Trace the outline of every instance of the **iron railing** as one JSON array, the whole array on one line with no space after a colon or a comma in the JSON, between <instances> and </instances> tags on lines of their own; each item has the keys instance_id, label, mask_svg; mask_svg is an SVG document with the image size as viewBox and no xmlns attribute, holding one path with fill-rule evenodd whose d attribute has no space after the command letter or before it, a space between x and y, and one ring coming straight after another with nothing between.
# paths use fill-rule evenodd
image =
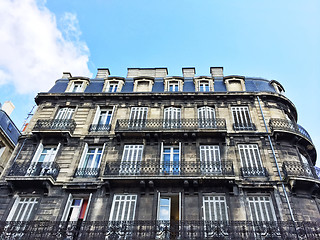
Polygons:
<instances>
[{"instance_id":1,"label":"iron railing","mask_svg":"<svg viewBox=\"0 0 320 240\"><path fill-rule=\"evenodd\" d=\"M77 168L75 172L75 177L97 177L99 176L100 168Z\"/></svg>"},{"instance_id":2,"label":"iron railing","mask_svg":"<svg viewBox=\"0 0 320 240\"><path fill-rule=\"evenodd\" d=\"M100 222L96 221L74 222L31 221L27 222L10 222L0 221L0 239L21 240L63 240L67 239L78 240L123 240L127 239L134 240L173 239L186 240L195 239L199 240L208 239L230 239L266 240L270 239L279 240L285 239L296 240L304 239L305 240L313 240L320 239L320 222L295 222L290 221L268 222L232 221L225 222L207 221L110 221Z\"/></svg>"},{"instance_id":3,"label":"iron railing","mask_svg":"<svg viewBox=\"0 0 320 240\"><path fill-rule=\"evenodd\" d=\"M197 161L190 161L171 163L165 163L167 162L160 163L156 161L148 159L149 160L134 163L129 161L115 162L107 162L104 173L105 176L118 176L125 175L129 176L133 175L148 176L167 176L171 175L176 176L234 176L234 171L232 162L228 161L201 163Z\"/></svg>"},{"instance_id":4,"label":"iron railing","mask_svg":"<svg viewBox=\"0 0 320 240\"><path fill-rule=\"evenodd\" d=\"M282 166L283 171L286 177L292 176L299 177L303 177L314 178L318 179L318 177L315 168L312 166L307 165L309 164L304 164L299 162L287 161L285 161Z\"/></svg>"},{"instance_id":5,"label":"iron railing","mask_svg":"<svg viewBox=\"0 0 320 240\"><path fill-rule=\"evenodd\" d=\"M266 168L262 167L243 167L241 168L242 176L245 177L260 177L258 176L264 177L268 176L268 174Z\"/></svg>"},{"instance_id":6,"label":"iron railing","mask_svg":"<svg viewBox=\"0 0 320 240\"><path fill-rule=\"evenodd\" d=\"M30 162L14 162L10 169L8 176L21 176L36 177L49 176L53 177L55 181L59 173L60 169L59 165L55 162L32 162L28 161Z\"/></svg>"},{"instance_id":7,"label":"iron railing","mask_svg":"<svg viewBox=\"0 0 320 240\"><path fill-rule=\"evenodd\" d=\"M121 119L117 120L115 131L138 131L136 130L143 131L152 131L159 130L163 131L168 130L188 130L199 129L226 130L226 123L225 119L216 118L214 119L177 119L173 120L167 119L151 119L143 120L137 119L139 120Z\"/></svg>"},{"instance_id":8,"label":"iron railing","mask_svg":"<svg viewBox=\"0 0 320 240\"><path fill-rule=\"evenodd\" d=\"M72 135L76 126L76 124L74 120L72 119L51 119L49 120L38 120L35 125L33 129L33 130L42 131L48 130L57 131L69 131Z\"/></svg>"},{"instance_id":9,"label":"iron railing","mask_svg":"<svg viewBox=\"0 0 320 240\"><path fill-rule=\"evenodd\" d=\"M237 131L255 131L256 129L256 127L254 123L243 124L235 123L233 125L233 129Z\"/></svg>"},{"instance_id":10,"label":"iron railing","mask_svg":"<svg viewBox=\"0 0 320 240\"><path fill-rule=\"evenodd\" d=\"M311 142L312 142L312 140L310 136L306 130L303 127L296 123L295 122L283 119L270 119L269 124L270 128L272 131L279 130L291 132L302 136L306 138Z\"/></svg>"},{"instance_id":11,"label":"iron railing","mask_svg":"<svg viewBox=\"0 0 320 240\"><path fill-rule=\"evenodd\" d=\"M91 132L106 131L104 132L109 131L110 131L111 127L111 125L109 124L91 124L89 128L89 131Z\"/></svg>"}]
</instances>

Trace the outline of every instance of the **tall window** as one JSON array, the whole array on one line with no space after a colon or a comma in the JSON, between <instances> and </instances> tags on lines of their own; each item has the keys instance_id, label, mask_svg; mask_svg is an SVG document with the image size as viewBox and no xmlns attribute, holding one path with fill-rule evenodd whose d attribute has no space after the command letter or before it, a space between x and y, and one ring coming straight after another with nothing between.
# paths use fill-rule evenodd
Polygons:
<instances>
[{"instance_id":1,"label":"tall window","mask_svg":"<svg viewBox=\"0 0 320 240\"><path fill-rule=\"evenodd\" d=\"M80 197L72 196L70 193L69 195L61 221L70 222L80 222L85 221L91 200L92 194L91 194L87 197Z\"/></svg>"},{"instance_id":2,"label":"tall window","mask_svg":"<svg viewBox=\"0 0 320 240\"><path fill-rule=\"evenodd\" d=\"M200 92L206 92L210 91L210 88L209 81L198 81L198 88Z\"/></svg>"},{"instance_id":3,"label":"tall window","mask_svg":"<svg viewBox=\"0 0 320 240\"><path fill-rule=\"evenodd\" d=\"M231 109L233 117L234 124L233 125L235 130L255 130L255 127L251 120L248 107L244 106L239 106L241 107L231 107Z\"/></svg>"},{"instance_id":4,"label":"tall window","mask_svg":"<svg viewBox=\"0 0 320 240\"><path fill-rule=\"evenodd\" d=\"M226 200L225 196L204 196L203 199L203 208L204 220L207 221L228 221L228 216L227 209Z\"/></svg>"},{"instance_id":5,"label":"tall window","mask_svg":"<svg viewBox=\"0 0 320 240\"><path fill-rule=\"evenodd\" d=\"M198 108L198 116L199 124L201 128L213 128L216 126L215 119L215 109L211 107L206 106Z\"/></svg>"},{"instance_id":6,"label":"tall window","mask_svg":"<svg viewBox=\"0 0 320 240\"><path fill-rule=\"evenodd\" d=\"M98 106L93 123L90 127L90 131L109 131L111 127L111 122L113 114L114 107L112 108L101 108Z\"/></svg>"},{"instance_id":7,"label":"tall window","mask_svg":"<svg viewBox=\"0 0 320 240\"><path fill-rule=\"evenodd\" d=\"M172 107L168 107L164 109L164 128L180 128L181 126L181 110L180 108Z\"/></svg>"},{"instance_id":8,"label":"tall window","mask_svg":"<svg viewBox=\"0 0 320 240\"><path fill-rule=\"evenodd\" d=\"M167 146L162 143L161 145L162 151L161 168L161 173L167 175L179 175L180 171L180 167L181 149L181 144L180 142L178 146Z\"/></svg>"},{"instance_id":9,"label":"tall window","mask_svg":"<svg viewBox=\"0 0 320 240\"><path fill-rule=\"evenodd\" d=\"M36 206L38 203L39 199L34 197L17 197L17 198L14 203L9 214L7 218L7 221L29 221L33 217L35 210Z\"/></svg>"},{"instance_id":10,"label":"tall window","mask_svg":"<svg viewBox=\"0 0 320 240\"><path fill-rule=\"evenodd\" d=\"M219 147L218 145L201 145L200 148L200 152L201 172L204 174L209 174L220 173L222 172Z\"/></svg>"},{"instance_id":11,"label":"tall window","mask_svg":"<svg viewBox=\"0 0 320 240\"><path fill-rule=\"evenodd\" d=\"M120 168L120 174L127 175L132 175L139 174L140 172L140 166L143 154L143 145L125 145L124 147L124 151L122 157Z\"/></svg>"},{"instance_id":12,"label":"tall window","mask_svg":"<svg viewBox=\"0 0 320 240\"><path fill-rule=\"evenodd\" d=\"M179 91L179 81L168 81L168 91L172 92L176 92Z\"/></svg>"},{"instance_id":13,"label":"tall window","mask_svg":"<svg viewBox=\"0 0 320 240\"><path fill-rule=\"evenodd\" d=\"M242 172L244 176L265 176L266 173L261 161L259 150L257 144L239 144L238 147L241 160L242 168Z\"/></svg>"},{"instance_id":14,"label":"tall window","mask_svg":"<svg viewBox=\"0 0 320 240\"><path fill-rule=\"evenodd\" d=\"M273 205L271 200L269 196L249 196L248 199L249 205L252 221L276 221L276 219Z\"/></svg>"},{"instance_id":15,"label":"tall window","mask_svg":"<svg viewBox=\"0 0 320 240\"><path fill-rule=\"evenodd\" d=\"M109 81L106 88L106 92L117 92L119 87L119 82L117 81Z\"/></svg>"},{"instance_id":16,"label":"tall window","mask_svg":"<svg viewBox=\"0 0 320 240\"><path fill-rule=\"evenodd\" d=\"M136 127L139 128L144 127L146 123L148 108L146 107L132 107L131 109L129 121L129 127L132 128Z\"/></svg>"},{"instance_id":17,"label":"tall window","mask_svg":"<svg viewBox=\"0 0 320 240\"><path fill-rule=\"evenodd\" d=\"M102 147L92 147L94 146L89 147L88 144L85 144L85 147L78 167L75 176L86 177L97 177L99 173L99 169L101 160L105 145Z\"/></svg>"},{"instance_id":18,"label":"tall window","mask_svg":"<svg viewBox=\"0 0 320 240\"><path fill-rule=\"evenodd\" d=\"M37 149L29 167L27 171L27 175L33 176L54 175L58 173L58 170L54 168L53 164L56 157L58 151L60 147L60 143L56 146L45 146L41 143L40 143Z\"/></svg>"},{"instance_id":19,"label":"tall window","mask_svg":"<svg viewBox=\"0 0 320 240\"><path fill-rule=\"evenodd\" d=\"M0 144L0 159L5 149L5 146L1 146Z\"/></svg>"},{"instance_id":20,"label":"tall window","mask_svg":"<svg viewBox=\"0 0 320 240\"><path fill-rule=\"evenodd\" d=\"M113 199L109 221L133 221L135 216L136 201L137 197L136 195L125 195L115 194Z\"/></svg>"},{"instance_id":21,"label":"tall window","mask_svg":"<svg viewBox=\"0 0 320 240\"><path fill-rule=\"evenodd\" d=\"M299 148L299 155L302 163L302 167L304 170L306 175L310 177L313 177L313 174L310 167L309 162L307 158L305 156L301 151Z\"/></svg>"},{"instance_id":22,"label":"tall window","mask_svg":"<svg viewBox=\"0 0 320 240\"><path fill-rule=\"evenodd\" d=\"M63 120L67 120L72 118L74 112L74 108L70 108L66 107L64 108L60 108L55 118L56 119Z\"/></svg>"}]
</instances>

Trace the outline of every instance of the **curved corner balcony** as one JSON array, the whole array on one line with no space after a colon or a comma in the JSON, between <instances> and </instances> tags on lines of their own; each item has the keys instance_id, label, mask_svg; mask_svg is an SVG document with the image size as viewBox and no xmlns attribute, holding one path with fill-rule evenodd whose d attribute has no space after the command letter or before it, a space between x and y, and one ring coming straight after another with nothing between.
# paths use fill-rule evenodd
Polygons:
<instances>
[{"instance_id":1,"label":"curved corner balcony","mask_svg":"<svg viewBox=\"0 0 320 240\"><path fill-rule=\"evenodd\" d=\"M283 171L286 178L290 177L303 178L309 178L317 180L320 180L319 176L317 175L316 168L307 164L303 164L299 162L295 162L291 161L292 162L286 161L285 161L282 166Z\"/></svg>"},{"instance_id":2,"label":"curved corner balcony","mask_svg":"<svg viewBox=\"0 0 320 240\"><path fill-rule=\"evenodd\" d=\"M38 120L35 125L33 129L33 132L42 132L57 133L61 133L66 132L72 135L76 127L76 124L74 120L72 119L52 119L48 120Z\"/></svg>"},{"instance_id":3,"label":"curved corner balcony","mask_svg":"<svg viewBox=\"0 0 320 240\"><path fill-rule=\"evenodd\" d=\"M214 119L176 119L172 120L168 119L150 119L144 120L138 119L140 120L121 119L117 120L116 126L115 128L115 132L151 132L149 131L158 132L168 132L191 131L195 131L195 130L199 131L203 130L212 132L223 132L227 131L225 119L216 118Z\"/></svg>"},{"instance_id":4,"label":"curved corner balcony","mask_svg":"<svg viewBox=\"0 0 320 240\"><path fill-rule=\"evenodd\" d=\"M293 133L302 137L306 139L311 143L312 143L311 137L310 136L306 130L301 126L300 125L288 120L282 119L276 119L272 118L274 119L270 119L269 125L271 130L274 132L277 131L281 131Z\"/></svg>"}]
</instances>

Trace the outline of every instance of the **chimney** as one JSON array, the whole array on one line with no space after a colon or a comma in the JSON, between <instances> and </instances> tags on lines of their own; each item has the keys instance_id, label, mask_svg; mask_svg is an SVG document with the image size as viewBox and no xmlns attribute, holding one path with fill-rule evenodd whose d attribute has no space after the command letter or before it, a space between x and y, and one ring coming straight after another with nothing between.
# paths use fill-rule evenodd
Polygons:
<instances>
[{"instance_id":1,"label":"chimney","mask_svg":"<svg viewBox=\"0 0 320 240\"><path fill-rule=\"evenodd\" d=\"M182 68L183 77L186 78L192 78L194 77L196 72L194 67L189 67L191 68Z\"/></svg>"},{"instance_id":2,"label":"chimney","mask_svg":"<svg viewBox=\"0 0 320 240\"><path fill-rule=\"evenodd\" d=\"M11 101L6 101L2 106L2 110L7 113L8 116L10 116L15 107Z\"/></svg>"},{"instance_id":3,"label":"chimney","mask_svg":"<svg viewBox=\"0 0 320 240\"><path fill-rule=\"evenodd\" d=\"M71 73L69 72L63 72L62 79L68 79L72 77Z\"/></svg>"},{"instance_id":4,"label":"chimney","mask_svg":"<svg viewBox=\"0 0 320 240\"><path fill-rule=\"evenodd\" d=\"M211 76L214 77L223 77L223 67L211 67L210 70Z\"/></svg>"},{"instance_id":5,"label":"chimney","mask_svg":"<svg viewBox=\"0 0 320 240\"><path fill-rule=\"evenodd\" d=\"M98 70L96 77L97 78L107 78L110 74L109 69L107 68L100 68L96 69Z\"/></svg>"}]
</instances>

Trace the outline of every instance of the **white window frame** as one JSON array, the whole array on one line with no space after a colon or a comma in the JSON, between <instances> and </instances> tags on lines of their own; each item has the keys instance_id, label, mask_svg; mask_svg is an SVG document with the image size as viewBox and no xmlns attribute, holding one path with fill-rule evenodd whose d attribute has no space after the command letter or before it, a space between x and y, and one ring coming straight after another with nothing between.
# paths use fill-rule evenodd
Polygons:
<instances>
[{"instance_id":1,"label":"white window frame","mask_svg":"<svg viewBox=\"0 0 320 240\"><path fill-rule=\"evenodd\" d=\"M181 170L180 168L181 160L181 143L180 141L178 145L164 145L163 141L162 143L161 141L161 155L160 170L160 174L169 175L179 175ZM179 153L179 158L178 163L177 165L174 161L174 156L175 152L174 151L177 147L179 150L178 155ZM165 160L164 162L165 155L169 155L170 157L169 163L169 167L165 165ZM169 148L171 153L167 154L164 152L165 148Z\"/></svg>"},{"instance_id":2,"label":"white window frame","mask_svg":"<svg viewBox=\"0 0 320 240\"><path fill-rule=\"evenodd\" d=\"M198 117L199 123L201 128L212 128L216 127L216 124L215 120L216 116L215 112L215 108L207 106L203 106L198 108Z\"/></svg>"},{"instance_id":3,"label":"white window frame","mask_svg":"<svg viewBox=\"0 0 320 240\"><path fill-rule=\"evenodd\" d=\"M105 92L114 93L112 92L117 92L119 91L120 83L119 81L117 81L111 80L107 82L107 84Z\"/></svg>"},{"instance_id":4,"label":"white window frame","mask_svg":"<svg viewBox=\"0 0 320 240\"><path fill-rule=\"evenodd\" d=\"M200 145L200 166L202 174L213 174L218 173L218 174L222 172L221 160L220 155L220 150L219 145Z\"/></svg>"},{"instance_id":5,"label":"white window frame","mask_svg":"<svg viewBox=\"0 0 320 240\"><path fill-rule=\"evenodd\" d=\"M198 83L198 91L201 92L207 92L211 91L210 82L209 80L199 80ZM202 88L203 90L200 89Z\"/></svg>"},{"instance_id":6,"label":"white window frame","mask_svg":"<svg viewBox=\"0 0 320 240\"><path fill-rule=\"evenodd\" d=\"M6 148L5 146L1 146L0 144L0 160L1 158L1 157L4 152Z\"/></svg>"},{"instance_id":7,"label":"white window frame","mask_svg":"<svg viewBox=\"0 0 320 240\"><path fill-rule=\"evenodd\" d=\"M100 167L100 166L104 152L106 143L101 147L102 146L89 146L86 142L85 145L81 158L81 159L78 166L78 169L99 169ZM90 165L88 165L88 160L90 155L93 155L93 159ZM94 149L94 153L93 154L88 152L89 150L90 149ZM99 149L101 149L101 153L99 153ZM80 176L81 178L81 175Z\"/></svg>"},{"instance_id":8,"label":"white window frame","mask_svg":"<svg viewBox=\"0 0 320 240\"><path fill-rule=\"evenodd\" d=\"M94 119L92 124L93 124L97 126L96 129L99 130L100 126L103 130L105 128L102 126L110 126L109 129L110 130L113 117L115 109L115 106L110 107L102 108L99 106L97 106L97 108ZM109 122L108 124L106 123L101 124L100 122L102 114L100 113L105 112L103 111L110 112L106 115L105 122L108 116L110 116Z\"/></svg>"},{"instance_id":9,"label":"white window frame","mask_svg":"<svg viewBox=\"0 0 320 240\"><path fill-rule=\"evenodd\" d=\"M129 128L140 128L145 126L147 118L148 112L148 107L131 107L131 109L129 119Z\"/></svg>"},{"instance_id":10,"label":"white window frame","mask_svg":"<svg viewBox=\"0 0 320 240\"><path fill-rule=\"evenodd\" d=\"M182 202L181 204L182 196L180 191L177 195L169 194L169 195L158 192L158 196L157 213L157 220L162 221L169 223L170 222L171 214L171 203L172 197L176 196L178 197L179 211L179 220L181 220L181 210ZM169 219L167 220L160 219L161 203L161 199L169 199Z\"/></svg>"},{"instance_id":11,"label":"white window frame","mask_svg":"<svg viewBox=\"0 0 320 240\"><path fill-rule=\"evenodd\" d=\"M234 124L235 130L252 130L253 126L252 120L250 114L250 112L248 106L233 106L235 107L231 107L231 110Z\"/></svg>"},{"instance_id":12,"label":"white window frame","mask_svg":"<svg viewBox=\"0 0 320 240\"><path fill-rule=\"evenodd\" d=\"M136 175L140 173L140 168L143 155L144 146L142 145L124 145L124 149L123 151L121 163L119 171L119 174L124 175Z\"/></svg>"},{"instance_id":13,"label":"white window frame","mask_svg":"<svg viewBox=\"0 0 320 240\"><path fill-rule=\"evenodd\" d=\"M135 218L137 195L131 194L115 194L113 198L113 200L110 214L109 219L109 221L133 221Z\"/></svg>"},{"instance_id":14,"label":"white window frame","mask_svg":"<svg viewBox=\"0 0 320 240\"><path fill-rule=\"evenodd\" d=\"M84 92L84 85L85 85L84 81L73 81L71 84L70 88L68 92L78 93L80 92Z\"/></svg>"},{"instance_id":15,"label":"white window frame","mask_svg":"<svg viewBox=\"0 0 320 240\"><path fill-rule=\"evenodd\" d=\"M218 221L223 222L228 221L228 209L226 201L226 197L222 195L206 195L204 196L203 197L203 217L204 221Z\"/></svg>"},{"instance_id":16,"label":"white window frame","mask_svg":"<svg viewBox=\"0 0 320 240\"><path fill-rule=\"evenodd\" d=\"M79 218L83 205L85 199L88 199L88 202L85 211L84 216L82 220L85 221L86 221L87 216L88 212L91 202L92 197L92 193L91 192L88 198L84 197L80 197L74 196L70 193L66 202L64 211L62 216L61 221L66 222L72 222L80 220ZM72 206L73 200L80 200L80 205L78 206ZM69 220L67 219L69 215L70 211L73 211ZM72 217L73 219L70 218Z\"/></svg>"},{"instance_id":17,"label":"white window frame","mask_svg":"<svg viewBox=\"0 0 320 240\"><path fill-rule=\"evenodd\" d=\"M182 90L180 90L181 84L179 80L168 80L167 83L167 91L170 92L178 92ZM173 88L171 91L170 88L172 85L173 87Z\"/></svg>"},{"instance_id":18,"label":"white window frame","mask_svg":"<svg viewBox=\"0 0 320 240\"><path fill-rule=\"evenodd\" d=\"M57 146L48 145L44 145L40 142L34 155L31 162L26 175L31 176L36 175L34 174L38 175L37 170L40 166L41 170L39 176L47 175L51 173L53 173L54 169L52 169L52 165L56 158L56 157L61 145L59 142ZM46 149L50 149L46 153L42 152ZM45 156L42 162L41 160L41 156Z\"/></svg>"},{"instance_id":19,"label":"white window frame","mask_svg":"<svg viewBox=\"0 0 320 240\"><path fill-rule=\"evenodd\" d=\"M67 120L72 119L73 114L75 110L74 108L64 107L62 108L60 108L57 113L55 117L56 120Z\"/></svg>"},{"instance_id":20,"label":"white window frame","mask_svg":"<svg viewBox=\"0 0 320 240\"><path fill-rule=\"evenodd\" d=\"M7 221L29 221L34 214L36 210L36 206L39 202L39 198L35 197L22 197L18 196L15 200L15 201L6 220Z\"/></svg>"},{"instance_id":21,"label":"white window frame","mask_svg":"<svg viewBox=\"0 0 320 240\"><path fill-rule=\"evenodd\" d=\"M175 107L167 107L165 108L164 109L164 122L163 124L164 128L180 128L181 126L181 108Z\"/></svg>"},{"instance_id":22,"label":"white window frame","mask_svg":"<svg viewBox=\"0 0 320 240\"><path fill-rule=\"evenodd\" d=\"M248 201L251 218L252 221L264 221L262 222L271 221L277 221L274 207L270 196L247 196L247 201Z\"/></svg>"},{"instance_id":23,"label":"white window frame","mask_svg":"<svg viewBox=\"0 0 320 240\"><path fill-rule=\"evenodd\" d=\"M264 174L265 173L264 168L262 164L259 148L257 144L238 144L238 148L241 161L241 166L246 169L251 170L253 176L258 175Z\"/></svg>"}]
</instances>

